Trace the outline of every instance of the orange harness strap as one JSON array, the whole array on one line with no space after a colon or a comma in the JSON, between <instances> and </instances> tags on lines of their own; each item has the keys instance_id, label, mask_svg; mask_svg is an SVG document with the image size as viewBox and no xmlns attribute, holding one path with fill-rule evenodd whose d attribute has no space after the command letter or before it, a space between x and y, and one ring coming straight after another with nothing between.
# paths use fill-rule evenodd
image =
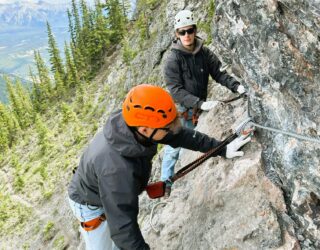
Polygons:
<instances>
[{"instance_id":1,"label":"orange harness strap","mask_svg":"<svg viewBox=\"0 0 320 250\"><path fill-rule=\"evenodd\" d=\"M89 221L84 222L80 222L81 227L86 231L91 231L99 227L102 222L106 220L106 218L105 214L104 214L100 215L100 216Z\"/></svg>"}]
</instances>

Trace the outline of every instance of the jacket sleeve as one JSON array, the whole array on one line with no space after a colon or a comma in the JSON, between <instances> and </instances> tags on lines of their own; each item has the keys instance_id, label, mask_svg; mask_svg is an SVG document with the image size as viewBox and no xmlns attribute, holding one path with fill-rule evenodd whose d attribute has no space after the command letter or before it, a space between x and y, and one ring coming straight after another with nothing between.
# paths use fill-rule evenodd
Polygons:
<instances>
[{"instance_id":1,"label":"jacket sleeve","mask_svg":"<svg viewBox=\"0 0 320 250\"><path fill-rule=\"evenodd\" d=\"M150 250L149 246L145 242L141 233L137 220L138 212L139 214L138 199L139 189L141 184L135 175L133 166L129 159L126 159L118 155L113 154L112 157L108 157L107 161L108 167L100 168L103 169L98 175L99 190L102 203L106 213L107 221L110 229L112 241L122 250Z\"/></svg>"},{"instance_id":2,"label":"jacket sleeve","mask_svg":"<svg viewBox=\"0 0 320 250\"><path fill-rule=\"evenodd\" d=\"M186 90L184 86L183 77L180 65L179 66L179 61L175 52L171 51L171 52L166 61L166 63L164 69L164 75L166 84L174 100L183 106L190 108L195 107L198 103L200 99L192 94Z\"/></svg>"},{"instance_id":3,"label":"jacket sleeve","mask_svg":"<svg viewBox=\"0 0 320 250\"><path fill-rule=\"evenodd\" d=\"M172 139L165 144L167 144L174 148L179 147L181 147L195 151L206 152L213 148L218 146L219 145L221 141L219 141L212 137L207 136L207 135L195 130L183 127L182 127L177 134L176 133ZM225 148L224 148L214 156L220 155L221 156L225 157Z\"/></svg>"},{"instance_id":4,"label":"jacket sleeve","mask_svg":"<svg viewBox=\"0 0 320 250\"><path fill-rule=\"evenodd\" d=\"M220 70L221 66L221 63L217 56L209 49L205 47L203 47L207 57L208 65L209 72L212 78L219 83L224 86L231 90L232 92L236 93L237 89L240 84L238 81L229 75L228 75L226 71L221 72Z\"/></svg>"}]
</instances>

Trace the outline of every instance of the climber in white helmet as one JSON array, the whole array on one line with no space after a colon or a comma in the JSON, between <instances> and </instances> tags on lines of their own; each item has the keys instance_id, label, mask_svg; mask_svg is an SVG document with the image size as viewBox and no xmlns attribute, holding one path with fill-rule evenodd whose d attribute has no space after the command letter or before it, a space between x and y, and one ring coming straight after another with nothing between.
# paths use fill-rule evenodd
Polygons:
<instances>
[{"instance_id":1,"label":"climber in white helmet","mask_svg":"<svg viewBox=\"0 0 320 250\"><path fill-rule=\"evenodd\" d=\"M217 82L231 90L232 92L242 94L245 92L245 88L234 78L228 75L226 71L221 69L221 63L215 54L203 45L203 40L197 36L197 23L193 13L189 10L182 10L175 15L174 22L175 39L172 44L170 53L165 63L164 74L166 84L176 103L178 103L178 110L181 115L181 122L183 126L193 129L196 125L199 114L203 111L208 111L216 106L219 101L207 100L209 74ZM168 180L174 173L174 167L179 156L180 148L173 148L167 145L165 151L162 163L161 178L162 181L167 181L166 197L170 195L171 187Z\"/></svg>"}]
</instances>

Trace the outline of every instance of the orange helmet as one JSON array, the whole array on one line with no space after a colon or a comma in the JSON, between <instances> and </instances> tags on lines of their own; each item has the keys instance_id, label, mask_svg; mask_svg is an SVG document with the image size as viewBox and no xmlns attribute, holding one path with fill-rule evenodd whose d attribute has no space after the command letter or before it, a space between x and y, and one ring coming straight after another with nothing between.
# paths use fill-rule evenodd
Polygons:
<instances>
[{"instance_id":1,"label":"orange helmet","mask_svg":"<svg viewBox=\"0 0 320 250\"><path fill-rule=\"evenodd\" d=\"M131 89L127 95L123 103L122 108L122 112L125 122L130 126L144 126L152 128L159 128L164 127L173 121L177 117L177 113L175 105L173 100L169 93L160 87L147 84L141 84Z\"/></svg>"}]
</instances>

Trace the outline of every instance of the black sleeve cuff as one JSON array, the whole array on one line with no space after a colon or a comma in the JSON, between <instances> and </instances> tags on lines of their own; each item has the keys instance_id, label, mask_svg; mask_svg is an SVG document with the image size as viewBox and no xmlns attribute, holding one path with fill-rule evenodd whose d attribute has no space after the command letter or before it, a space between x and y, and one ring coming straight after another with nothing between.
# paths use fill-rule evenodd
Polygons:
<instances>
[{"instance_id":1,"label":"black sleeve cuff","mask_svg":"<svg viewBox=\"0 0 320 250\"><path fill-rule=\"evenodd\" d=\"M204 101L199 100L196 105L197 108L200 109L201 109L201 107Z\"/></svg>"},{"instance_id":2,"label":"black sleeve cuff","mask_svg":"<svg viewBox=\"0 0 320 250\"><path fill-rule=\"evenodd\" d=\"M239 82L235 82L233 85L234 85L232 89L232 92L235 93L236 93L238 88L241 84Z\"/></svg>"}]
</instances>

